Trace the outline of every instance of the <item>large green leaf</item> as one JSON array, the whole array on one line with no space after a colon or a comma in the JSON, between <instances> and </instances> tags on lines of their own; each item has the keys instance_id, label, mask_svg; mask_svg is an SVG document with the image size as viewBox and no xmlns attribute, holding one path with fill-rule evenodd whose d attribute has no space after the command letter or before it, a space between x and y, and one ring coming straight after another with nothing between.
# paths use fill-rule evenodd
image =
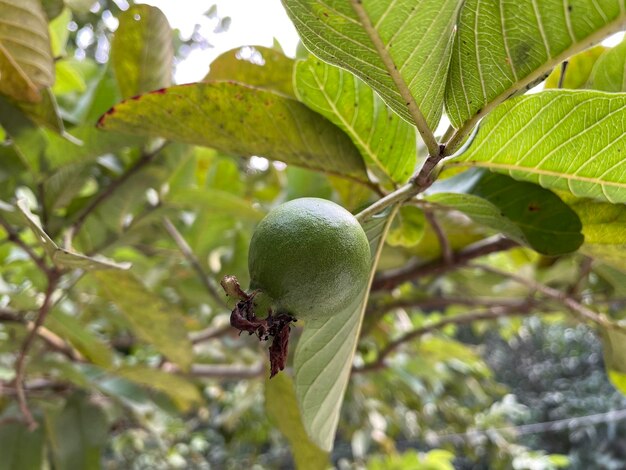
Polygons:
<instances>
[{"instance_id":1,"label":"large green leaf","mask_svg":"<svg viewBox=\"0 0 626 470\"><path fill-rule=\"evenodd\" d=\"M555 194L535 184L516 181L507 176L476 169L471 169L461 174L438 182L429 189L428 201L454 208L464 213L476 222L499 231L522 244L529 246L540 253L547 255L558 255L575 251L583 243L582 225L576 213Z\"/></svg>"},{"instance_id":2,"label":"large green leaf","mask_svg":"<svg viewBox=\"0 0 626 470\"><path fill-rule=\"evenodd\" d=\"M254 222L258 222L264 217L265 213L253 205L252 202L241 197L223 190L208 188L182 188L174 191L172 195L168 195L166 199L169 203L183 208L192 209L199 209L208 213L230 215L235 216L240 220L249 220Z\"/></svg>"},{"instance_id":3,"label":"large green leaf","mask_svg":"<svg viewBox=\"0 0 626 470\"><path fill-rule=\"evenodd\" d=\"M536 94L512 99L497 107L481 124L473 141L447 163L451 165L470 165L508 174L516 179L537 183L549 189L568 191L578 197L592 198L613 203L622 203L626 202L626 120L626 94L612 94L588 91L551 90Z\"/></svg>"},{"instance_id":4,"label":"large green leaf","mask_svg":"<svg viewBox=\"0 0 626 470\"><path fill-rule=\"evenodd\" d=\"M603 203L586 199L567 202L581 219L583 225L584 243L581 248L582 252L588 255L602 260L622 270L626 270L626 205Z\"/></svg>"},{"instance_id":5,"label":"large green leaf","mask_svg":"<svg viewBox=\"0 0 626 470\"><path fill-rule=\"evenodd\" d=\"M25 424L17 422L12 423L10 422L0 425L0 463L0 470L33 470L43 468L44 446L44 434L41 427L34 431L29 431Z\"/></svg>"},{"instance_id":6,"label":"large green leaf","mask_svg":"<svg viewBox=\"0 0 626 470\"><path fill-rule=\"evenodd\" d=\"M331 0L324 2L317 0L283 0L283 4L297 29L304 44L311 52L323 60L349 70L375 89L390 107L408 121L414 123L412 108L418 106L431 129L435 128L441 116L447 71L452 47L453 32L459 4L458 0L379 0L357 1Z\"/></svg>"},{"instance_id":7,"label":"large green leaf","mask_svg":"<svg viewBox=\"0 0 626 470\"><path fill-rule=\"evenodd\" d=\"M39 0L3 0L0 4L0 92L20 101L37 102L41 99L40 90L52 86L54 79L54 67L50 43L47 20Z\"/></svg>"},{"instance_id":8,"label":"large green leaf","mask_svg":"<svg viewBox=\"0 0 626 470\"><path fill-rule=\"evenodd\" d=\"M296 92L301 101L330 120L348 134L377 176L396 182L405 182L414 171L416 163L416 129L392 111L369 86L349 72L333 66L311 56L305 61L297 62L295 70L295 80Z\"/></svg>"},{"instance_id":9,"label":"large green leaf","mask_svg":"<svg viewBox=\"0 0 626 470\"><path fill-rule=\"evenodd\" d=\"M592 72L594 65L607 49L606 47L599 45L583 51L569 58L566 65L564 78L561 88L570 89L576 89L587 88L587 82ZM557 65L547 78L544 85L544 89L559 88L559 84L563 68Z\"/></svg>"},{"instance_id":10,"label":"large green leaf","mask_svg":"<svg viewBox=\"0 0 626 470\"><path fill-rule=\"evenodd\" d=\"M96 470L101 468L100 460L102 451L107 441L108 433L108 425L105 413L100 407L89 402L87 398L79 393L69 398L64 408L58 412L51 411L46 414L46 424L48 440L53 459L55 469L64 470L82 469L87 470Z\"/></svg>"},{"instance_id":11,"label":"large green leaf","mask_svg":"<svg viewBox=\"0 0 626 470\"><path fill-rule=\"evenodd\" d=\"M102 129L147 136L159 136L172 140L211 147L226 153L245 156L258 155L296 165L354 178L362 181L366 180L364 164L356 147L343 132L327 120L297 101L269 91L229 82L214 82L176 86L143 95L137 98L124 101L112 108L101 118L99 125Z\"/></svg>"},{"instance_id":12,"label":"large green leaf","mask_svg":"<svg viewBox=\"0 0 626 470\"><path fill-rule=\"evenodd\" d=\"M119 16L119 25L111 44L111 61L122 96L126 98L170 85L174 52L172 32L166 17L158 8L147 5L134 5Z\"/></svg>"},{"instance_id":13,"label":"large green leaf","mask_svg":"<svg viewBox=\"0 0 626 470\"><path fill-rule=\"evenodd\" d=\"M387 213L371 218L363 225L371 245L372 263L370 278L362 293L340 312L334 312L324 320L311 321L305 324L295 352L294 362L296 395L302 416L304 427L312 441L322 449L328 451L332 449L344 395L349 381L351 369L366 306L370 287L386 235L396 210L392 210L391 214Z\"/></svg>"},{"instance_id":14,"label":"large green leaf","mask_svg":"<svg viewBox=\"0 0 626 470\"><path fill-rule=\"evenodd\" d=\"M446 107L448 116L455 127L460 127L464 122L477 115L484 115L494 106L516 93L524 91L540 80L555 66L570 56L600 41L605 37L621 29L626 18L626 11L623 0L571 0L566 2L527 0L512 1L484 0L466 0L460 12L446 92Z\"/></svg>"},{"instance_id":15,"label":"large green leaf","mask_svg":"<svg viewBox=\"0 0 626 470\"><path fill-rule=\"evenodd\" d=\"M294 96L293 79L294 60L285 56L282 52L273 49L260 46L238 48L230 50L222 54L211 63L209 72L203 81L219 81L230 80L283 93L289 96Z\"/></svg>"},{"instance_id":16,"label":"large green leaf","mask_svg":"<svg viewBox=\"0 0 626 470\"><path fill-rule=\"evenodd\" d=\"M622 41L619 45L606 51L599 57L592 70L589 78L588 87L597 90L612 92L626 92L626 41Z\"/></svg>"},{"instance_id":17,"label":"large green leaf","mask_svg":"<svg viewBox=\"0 0 626 470\"><path fill-rule=\"evenodd\" d=\"M147 342L153 346L170 360L185 370L189 368L193 359L193 353L192 346L188 338L186 329L182 321L184 317L182 312L173 305L167 303L159 297L151 292L130 272L118 272L114 273L102 271L95 274L98 280L103 297L113 303L124 316L140 339Z\"/></svg>"},{"instance_id":18,"label":"large green leaf","mask_svg":"<svg viewBox=\"0 0 626 470\"><path fill-rule=\"evenodd\" d=\"M271 379L267 379L265 383L265 409L268 416L275 424L288 441L298 470L326 470L329 466L329 455L311 441L304 428L297 403L292 379L285 373L277 375Z\"/></svg>"}]
</instances>

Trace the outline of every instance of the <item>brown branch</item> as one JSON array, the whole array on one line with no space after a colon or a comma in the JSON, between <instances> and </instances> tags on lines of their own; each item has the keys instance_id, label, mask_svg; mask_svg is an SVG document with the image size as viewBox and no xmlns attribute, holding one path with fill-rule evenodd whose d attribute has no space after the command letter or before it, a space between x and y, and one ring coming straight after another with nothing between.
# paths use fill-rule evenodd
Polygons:
<instances>
[{"instance_id":1,"label":"brown branch","mask_svg":"<svg viewBox=\"0 0 626 470\"><path fill-rule=\"evenodd\" d=\"M26 358L40 327L44 322L52 306L52 296L60 279L61 273L55 269L51 269L48 273L48 285L45 294L44 301L39 310L37 318L22 344L15 366L16 375L14 380L19 407L23 415L29 429L33 430L37 427L37 423L31 413L27 403L24 388L24 383L26 367Z\"/></svg>"},{"instance_id":2,"label":"brown branch","mask_svg":"<svg viewBox=\"0 0 626 470\"><path fill-rule=\"evenodd\" d=\"M386 358L393 352L402 345L417 338L440 329L449 325L457 325L470 323L481 320L495 320L503 317L528 314L535 303L532 299L528 299L509 305L500 305L494 306L487 310L477 311L448 317L426 326L418 328L408 332L387 344L378 354L377 359L360 367L353 367L352 372L357 373L365 372L379 369L384 367Z\"/></svg>"},{"instance_id":3,"label":"brown branch","mask_svg":"<svg viewBox=\"0 0 626 470\"><path fill-rule=\"evenodd\" d=\"M590 309L581 304L565 292L560 291L530 279L525 278L516 274L501 270L488 265L476 264L472 264L471 267L477 268L490 273L496 274L527 286L527 287L548 297L558 301L579 317L585 320L588 320L598 325L608 329L616 329L622 331L626 331L626 327L612 321L605 316Z\"/></svg>"},{"instance_id":4,"label":"brown branch","mask_svg":"<svg viewBox=\"0 0 626 470\"><path fill-rule=\"evenodd\" d=\"M425 217L428 222L433 230L439 243L441 249L442 255L443 260L445 264L450 265L453 263L454 254L449 242L441 225L432 211L428 209L425 209L424 212Z\"/></svg>"},{"instance_id":5,"label":"brown branch","mask_svg":"<svg viewBox=\"0 0 626 470\"><path fill-rule=\"evenodd\" d=\"M567 289L567 294L575 298L582 288L586 279L587 279L592 270L593 266L593 259L585 256L580 264L580 268L579 274L576 281Z\"/></svg>"},{"instance_id":6,"label":"brown branch","mask_svg":"<svg viewBox=\"0 0 626 470\"><path fill-rule=\"evenodd\" d=\"M188 335L192 344L197 344L213 339L223 336L231 332L236 332L229 324L221 327L210 327L196 332L192 332Z\"/></svg>"},{"instance_id":7,"label":"brown branch","mask_svg":"<svg viewBox=\"0 0 626 470\"><path fill-rule=\"evenodd\" d=\"M20 237L18 232L11 227L4 219L0 217L0 224L4 229L7 233L7 240L13 243L23 250L28 256L37 266L42 272L46 273L49 270L43 258L37 255L30 246L25 243Z\"/></svg>"},{"instance_id":8,"label":"brown branch","mask_svg":"<svg viewBox=\"0 0 626 470\"><path fill-rule=\"evenodd\" d=\"M517 243L512 240L503 237L497 236L498 237L485 239L473 244L454 254L452 264L446 264L443 260L439 259L425 264L420 264L414 263L400 268L379 273L375 278L372 287L372 291L385 290L389 290L404 282L430 275L437 275L457 268L465 265L473 259L493 253L507 250L517 246Z\"/></svg>"},{"instance_id":9,"label":"brown branch","mask_svg":"<svg viewBox=\"0 0 626 470\"><path fill-rule=\"evenodd\" d=\"M102 191L95 196L80 213L69 228L66 237L69 246L70 242L78 233L86 220L99 206L113 195L117 189L143 168L153 161L153 160L167 144L167 142L149 152L144 152L134 164L118 178L114 180Z\"/></svg>"},{"instance_id":10,"label":"brown branch","mask_svg":"<svg viewBox=\"0 0 626 470\"><path fill-rule=\"evenodd\" d=\"M194 269L209 295L222 307L228 310L230 310L227 303L219 291L216 285L212 281L214 280L208 276L204 270L198 259L193 252L191 248L182 235L176 228L169 218L165 217L162 220L165 229L174 241L183 255Z\"/></svg>"}]
</instances>

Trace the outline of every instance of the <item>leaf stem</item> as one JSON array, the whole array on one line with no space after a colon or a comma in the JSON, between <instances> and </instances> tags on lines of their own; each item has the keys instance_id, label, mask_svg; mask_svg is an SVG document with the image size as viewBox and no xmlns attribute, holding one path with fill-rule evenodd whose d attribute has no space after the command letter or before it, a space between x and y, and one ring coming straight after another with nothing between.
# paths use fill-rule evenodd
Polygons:
<instances>
[{"instance_id":1,"label":"leaf stem","mask_svg":"<svg viewBox=\"0 0 626 470\"><path fill-rule=\"evenodd\" d=\"M436 139L409 88L399 71L383 41L370 19L362 4L362 0L351 0L352 6L363 27L374 46L386 69L397 88L403 101L406 103L408 110L431 156L439 153L439 146Z\"/></svg>"}]
</instances>

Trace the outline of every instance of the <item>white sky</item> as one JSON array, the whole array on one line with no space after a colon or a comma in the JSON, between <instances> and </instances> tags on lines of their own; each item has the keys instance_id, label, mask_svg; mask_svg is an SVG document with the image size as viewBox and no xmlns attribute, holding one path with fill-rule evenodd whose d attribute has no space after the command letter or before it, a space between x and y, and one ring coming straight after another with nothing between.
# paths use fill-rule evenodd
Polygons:
<instances>
[{"instance_id":1,"label":"white sky","mask_svg":"<svg viewBox=\"0 0 626 470\"><path fill-rule=\"evenodd\" d=\"M136 2L149 4L160 8L167 17L172 27L179 29L184 37L191 36L195 26L199 24L199 33L211 43L212 47L194 49L185 61L176 67L175 79L178 84L201 80L208 72L210 62L223 52L239 46L253 45L272 46L275 37L288 56L294 56L298 40L296 31L284 10L279 0L142 0ZM218 17L230 17L232 21L227 31L219 34L213 33L217 23L216 19L210 19L203 15L212 5L216 5Z\"/></svg>"}]
</instances>

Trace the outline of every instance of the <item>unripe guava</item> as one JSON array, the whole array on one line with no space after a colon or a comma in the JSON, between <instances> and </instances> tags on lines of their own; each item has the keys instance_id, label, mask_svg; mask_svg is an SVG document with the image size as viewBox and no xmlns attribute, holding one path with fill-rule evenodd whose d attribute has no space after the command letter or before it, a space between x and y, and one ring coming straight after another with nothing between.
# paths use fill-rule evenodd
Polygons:
<instances>
[{"instance_id":1,"label":"unripe guava","mask_svg":"<svg viewBox=\"0 0 626 470\"><path fill-rule=\"evenodd\" d=\"M363 289L367 281L370 265L370 251L368 239L362 227L353 215L342 207L330 201L316 198L299 198L275 207L257 226L250 243L248 263L252 289L257 290L269 297L273 312L289 314L297 319L308 320L335 314L348 305Z\"/></svg>"}]
</instances>

